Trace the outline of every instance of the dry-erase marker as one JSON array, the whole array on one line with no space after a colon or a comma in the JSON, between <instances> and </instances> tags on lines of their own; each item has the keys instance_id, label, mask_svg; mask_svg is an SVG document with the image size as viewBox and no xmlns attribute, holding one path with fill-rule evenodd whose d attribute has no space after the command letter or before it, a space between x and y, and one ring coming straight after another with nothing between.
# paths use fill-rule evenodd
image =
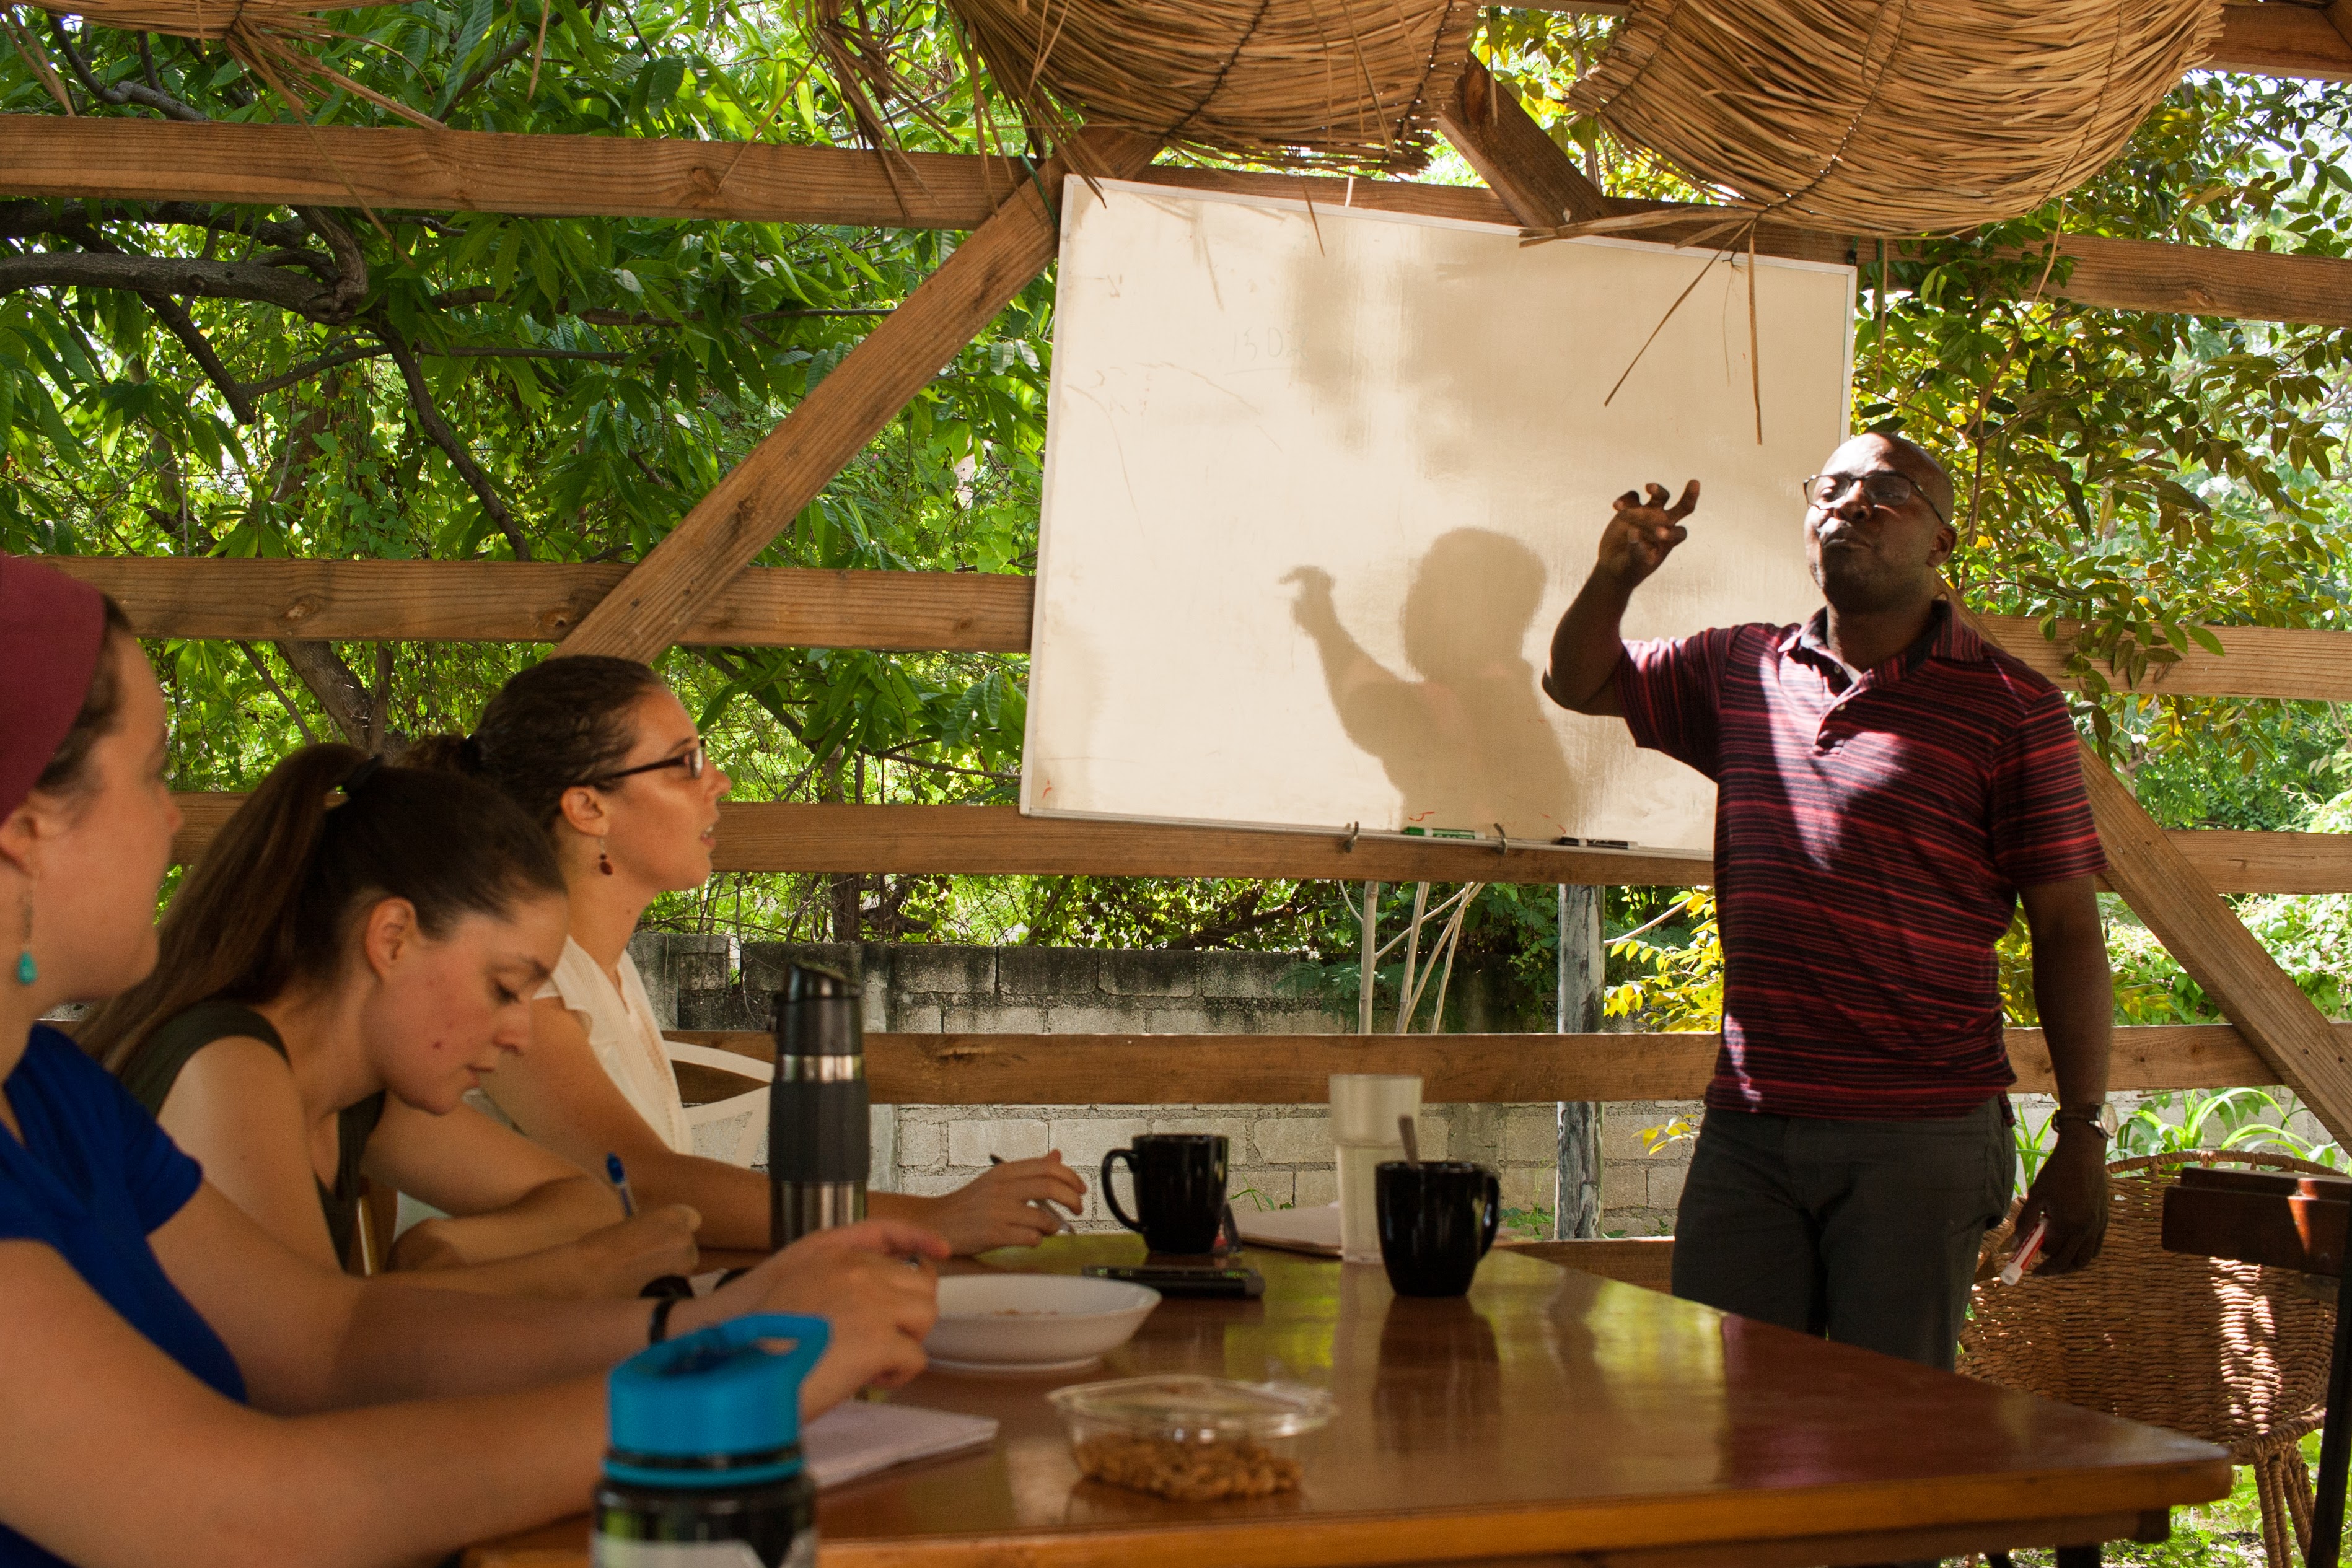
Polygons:
<instances>
[{"instance_id":1,"label":"dry-erase marker","mask_svg":"<svg viewBox=\"0 0 2352 1568\"><path fill-rule=\"evenodd\" d=\"M633 1192L622 1161L616 1153L608 1153L605 1162L607 1175L618 1196L625 1218L634 1218L636 1208Z\"/></svg>"},{"instance_id":2,"label":"dry-erase marker","mask_svg":"<svg viewBox=\"0 0 2352 1568\"><path fill-rule=\"evenodd\" d=\"M2039 1251L2046 1234L2048 1222L2045 1216L2002 1270L1999 1278L2004 1285L2015 1285L2019 1283L2025 1270L2032 1262Z\"/></svg>"}]
</instances>

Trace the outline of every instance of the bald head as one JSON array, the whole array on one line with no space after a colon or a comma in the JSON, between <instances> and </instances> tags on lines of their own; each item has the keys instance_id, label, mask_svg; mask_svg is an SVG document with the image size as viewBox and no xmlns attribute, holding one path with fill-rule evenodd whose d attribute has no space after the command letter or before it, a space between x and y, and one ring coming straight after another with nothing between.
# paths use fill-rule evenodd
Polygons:
<instances>
[{"instance_id":1,"label":"bald head","mask_svg":"<svg viewBox=\"0 0 2352 1568\"><path fill-rule=\"evenodd\" d=\"M1823 465L1822 473L1861 473L1878 466L1893 467L1909 477L1931 503L1937 516L1948 521L1954 517L1955 495L1950 478L1937 460L1921 445L1897 434L1874 432L1855 436L1836 450Z\"/></svg>"}]
</instances>

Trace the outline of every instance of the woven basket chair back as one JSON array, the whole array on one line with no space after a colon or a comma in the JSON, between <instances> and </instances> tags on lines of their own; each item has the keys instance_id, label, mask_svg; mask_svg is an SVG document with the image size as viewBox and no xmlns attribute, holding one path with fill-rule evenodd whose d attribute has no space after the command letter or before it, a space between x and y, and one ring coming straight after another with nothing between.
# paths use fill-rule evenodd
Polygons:
<instances>
[{"instance_id":1,"label":"woven basket chair back","mask_svg":"<svg viewBox=\"0 0 2352 1568\"><path fill-rule=\"evenodd\" d=\"M1569 100L1632 143L1655 152L1696 183L1730 192L1739 204L1786 225L1857 235L1916 235L1997 222L2034 210L2103 169L2184 71L2205 57L2221 33L2221 0L1636 0L1598 67L1575 85Z\"/></svg>"},{"instance_id":2,"label":"woven basket chair back","mask_svg":"<svg viewBox=\"0 0 2352 1568\"><path fill-rule=\"evenodd\" d=\"M2017 1287L1979 1283L1963 1335L1960 1371L1981 1379L2081 1406L2180 1431L2228 1448L2236 1462L2256 1466L2271 1568L2286 1568L2288 1531L2307 1541L2311 1493L2295 1441L2319 1425L2323 1415L2336 1312L2295 1271L2164 1251L2160 1244L2163 1195L2186 1163L2336 1176L2328 1167L2287 1156L2240 1151L2199 1151L2122 1160L2110 1166L2111 1218L2101 1258L2084 1271L2052 1278L2030 1277ZM2007 1227L1988 1240L1987 1256L2008 1251Z\"/></svg>"},{"instance_id":3,"label":"woven basket chair back","mask_svg":"<svg viewBox=\"0 0 2352 1568\"><path fill-rule=\"evenodd\" d=\"M1410 172L1426 163L1434 117L1454 104L1478 9L1470 0L950 0L985 62L995 89L1018 102L1031 126L1065 145L1075 120L1152 134L1181 151L1282 164L1376 173Z\"/></svg>"}]
</instances>

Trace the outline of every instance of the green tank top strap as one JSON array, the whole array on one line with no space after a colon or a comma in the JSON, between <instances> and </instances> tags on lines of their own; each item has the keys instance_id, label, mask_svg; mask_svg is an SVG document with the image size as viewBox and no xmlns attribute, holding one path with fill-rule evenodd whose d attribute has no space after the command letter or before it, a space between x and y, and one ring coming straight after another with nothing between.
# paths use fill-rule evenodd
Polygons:
<instances>
[{"instance_id":1,"label":"green tank top strap","mask_svg":"<svg viewBox=\"0 0 2352 1568\"><path fill-rule=\"evenodd\" d=\"M200 1051L221 1039L240 1037L257 1039L290 1061L285 1041L266 1016L243 1004L217 999L195 1005L157 1027L117 1074L127 1091L153 1114L158 1115L180 1073ZM366 1145L381 1118L385 1098L381 1092L339 1113L337 1172L334 1184L315 1183L336 1256L348 1268L356 1267L353 1246L360 1218L362 1173Z\"/></svg>"}]
</instances>

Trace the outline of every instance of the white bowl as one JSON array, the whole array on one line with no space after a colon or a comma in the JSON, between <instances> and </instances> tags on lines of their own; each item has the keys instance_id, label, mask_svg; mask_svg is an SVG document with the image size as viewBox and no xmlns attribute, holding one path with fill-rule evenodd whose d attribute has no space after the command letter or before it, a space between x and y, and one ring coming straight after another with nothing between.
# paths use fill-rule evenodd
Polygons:
<instances>
[{"instance_id":1,"label":"white bowl","mask_svg":"<svg viewBox=\"0 0 2352 1568\"><path fill-rule=\"evenodd\" d=\"M940 1315L925 1343L933 1365L948 1370L1045 1372L1083 1367L1129 1340L1161 1299L1157 1290L1122 1281L1084 1277L1027 1273L951 1275L938 1281Z\"/></svg>"}]
</instances>

